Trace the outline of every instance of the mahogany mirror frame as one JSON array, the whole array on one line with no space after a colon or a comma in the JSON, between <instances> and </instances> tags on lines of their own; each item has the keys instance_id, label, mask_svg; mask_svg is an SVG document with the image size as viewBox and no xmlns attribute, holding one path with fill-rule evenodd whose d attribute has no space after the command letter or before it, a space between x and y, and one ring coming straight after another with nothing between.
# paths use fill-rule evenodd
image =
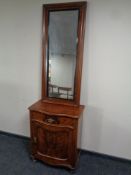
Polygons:
<instances>
[{"instance_id":1,"label":"mahogany mirror frame","mask_svg":"<svg viewBox=\"0 0 131 175\"><path fill-rule=\"evenodd\" d=\"M43 15L42 34L43 34L42 39L42 101L46 101L47 102L60 104L71 105L79 105L80 103L81 82L82 72L83 55L84 43L85 24L86 13L86 9L87 3L86 1L81 1L83 2L73 2L65 3L47 4L43 5ZM78 25L77 33L78 37L77 49L76 60L75 78L74 81L74 96L73 100L70 100L58 98L54 98L48 97L47 88L48 88L47 81L48 81L47 76L48 72L47 65L48 57L47 59L48 40L48 26L49 20L48 22L49 17L49 13L50 11L67 10L73 10L75 9L79 10Z\"/></svg>"}]
</instances>

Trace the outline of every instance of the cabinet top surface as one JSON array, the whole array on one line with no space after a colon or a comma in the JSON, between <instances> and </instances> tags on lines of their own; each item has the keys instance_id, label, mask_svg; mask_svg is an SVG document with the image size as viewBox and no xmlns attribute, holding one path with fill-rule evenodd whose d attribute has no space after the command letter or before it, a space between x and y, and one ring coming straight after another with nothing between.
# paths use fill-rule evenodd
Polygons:
<instances>
[{"instance_id":1,"label":"cabinet top surface","mask_svg":"<svg viewBox=\"0 0 131 175\"><path fill-rule=\"evenodd\" d=\"M76 106L64 105L60 104L48 103L41 100L37 102L31 106L29 108L30 111L34 111L43 113L51 115L61 115L70 117L75 118L79 118L79 117L83 111L84 107L83 105Z\"/></svg>"}]
</instances>

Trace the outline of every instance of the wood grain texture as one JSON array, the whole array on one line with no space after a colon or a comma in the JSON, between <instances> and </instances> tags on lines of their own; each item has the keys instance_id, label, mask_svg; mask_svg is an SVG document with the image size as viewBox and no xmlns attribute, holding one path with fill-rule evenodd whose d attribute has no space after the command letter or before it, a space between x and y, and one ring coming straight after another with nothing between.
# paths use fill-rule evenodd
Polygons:
<instances>
[{"instance_id":1,"label":"wood grain texture","mask_svg":"<svg viewBox=\"0 0 131 175\"><path fill-rule=\"evenodd\" d=\"M84 107L84 105L75 106L71 106L59 104L53 103L51 103L45 102L41 100L37 102L30 107L29 106L29 110L34 111L40 112L49 115L57 115L69 117L76 118L78 118L83 111Z\"/></svg>"},{"instance_id":2,"label":"wood grain texture","mask_svg":"<svg viewBox=\"0 0 131 175\"><path fill-rule=\"evenodd\" d=\"M83 57L84 39L85 27L86 9L87 2L82 1L82 2L61 3L53 4L47 4L43 6L43 36L42 51L43 55L42 72L42 99L47 101L49 102L67 104L74 104L79 105L80 103L80 99L81 83L82 71ZM49 16L49 12L53 10L53 11L66 10L71 10L74 9L78 9L79 11L78 28L77 30L78 42L77 46L76 63L75 77L74 84L74 99L72 100L66 99L52 98L48 97L48 92L47 94L48 89L47 82L48 81L47 76L48 72L47 68L48 63L47 59L48 41L48 26L49 20L48 22Z\"/></svg>"},{"instance_id":3,"label":"wood grain texture","mask_svg":"<svg viewBox=\"0 0 131 175\"><path fill-rule=\"evenodd\" d=\"M86 2L75 2L71 3L66 3L48 4L43 6L43 32L42 53L43 57L42 66L42 95L41 99L29 107L30 115L30 123L31 145L31 152L33 159L38 159L48 164L58 166L62 166L67 167L71 169L75 169L78 159L79 155L79 151L81 140L81 130L82 116L84 108L84 105L80 105L80 94L81 86L82 66L83 58L84 38L85 22L86 6ZM76 60L75 83L74 95L75 94L74 100L67 100L51 98L47 97L47 59L46 54L47 56L48 36L48 26L49 10L70 10L73 9L79 9L78 35L77 56Z\"/></svg>"},{"instance_id":4,"label":"wood grain texture","mask_svg":"<svg viewBox=\"0 0 131 175\"><path fill-rule=\"evenodd\" d=\"M32 154L35 159L39 159L44 161L46 163L53 165L61 165L67 167L71 169L75 168L78 156L78 149L79 145L78 144L80 139L77 137L80 137L79 132L79 121L81 121L82 117L81 117L84 107L85 106L73 107L74 106L61 105L50 103L46 103L40 100L29 108L30 109L31 141Z\"/></svg>"}]
</instances>

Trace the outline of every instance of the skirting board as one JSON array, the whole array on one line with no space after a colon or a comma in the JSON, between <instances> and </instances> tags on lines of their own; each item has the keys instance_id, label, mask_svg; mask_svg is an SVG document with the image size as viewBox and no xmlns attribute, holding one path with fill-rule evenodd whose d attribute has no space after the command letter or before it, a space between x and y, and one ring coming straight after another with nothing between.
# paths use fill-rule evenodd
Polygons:
<instances>
[{"instance_id":1,"label":"skirting board","mask_svg":"<svg viewBox=\"0 0 131 175\"><path fill-rule=\"evenodd\" d=\"M110 159L121 162L131 163L131 160L123 158L113 156L101 153L93 152L95 151L90 151L82 149L81 148L81 152L87 154L94 155L98 157L101 157L106 159ZM15 137L20 139L24 139L25 140L30 141L30 138L29 137L16 134L3 131L0 130L0 134L2 135L6 135L11 137Z\"/></svg>"}]
</instances>

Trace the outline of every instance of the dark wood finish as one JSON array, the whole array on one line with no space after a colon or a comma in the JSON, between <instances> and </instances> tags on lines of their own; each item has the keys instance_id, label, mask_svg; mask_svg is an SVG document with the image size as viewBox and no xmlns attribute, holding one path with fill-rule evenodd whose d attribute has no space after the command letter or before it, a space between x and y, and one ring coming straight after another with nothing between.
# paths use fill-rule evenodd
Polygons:
<instances>
[{"instance_id":1,"label":"dark wood finish","mask_svg":"<svg viewBox=\"0 0 131 175\"><path fill-rule=\"evenodd\" d=\"M67 167L71 169L74 169L76 165L79 153L78 150L80 147L79 143L80 137L79 130L80 122L82 118L82 113L84 108L85 107L81 105L77 107L64 105L60 105L51 103L44 102L40 100L29 108L30 112L30 116L31 136L32 154L35 159L39 159L47 163L52 165L63 166Z\"/></svg>"},{"instance_id":2,"label":"dark wood finish","mask_svg":"<svg viewBox=\"0 0 131 175\"><path fill-rule=\"evenodd\" d=\"M43 102L43 100L40 100L34 104L30 107L29 106L29 110L38 112L43 113L43 112L48 115L48 114L51 115L49 114L53 115L57 115L64 116L72 118L78 118L78 116L80 116L84 108L84 106L83 105L75 106L71 106L59 104L50 103L46 102Z\"/></svg>"},{"instance_id":3,"label":"dark wood finish","mask_svg":"<svg viewBox=\"0 0 131 175\"><path fill-rule=\"evenodd\" d=\"M34 160L37 159L42 160L42 161L51 165L62 166L67 167L71 169L75 169L79 154L79 150L81 142L81 130L82 114L85 106L79 104L80 100L81 79L82 71L83 50L84 40L85 19L86 7L86 2L74 2L72 3L55 4L43 5L43 41L42 45L43 51L42 49L43 54L42 73L42 98L37 102L30 107L29 106L30 116L30 122L31 144L32 156ZM74 100L65 100L61 99L49 98L47 94L47 88L55 88L57 87L51 84L50 87L47 87L47 60L46 56L47 52L48 36L48 12L51 10L66 10L69 9L79 9L78 35L77 58L76 62L75 83L75 89L74 87L75 95ZM65 88L61 90L71 90L69 89Z\"/></svg>"},{"instance_id":4,"label":"dark wood finish","mask_svg":"<svg viewBox=\"0 0 131 175\"><path fill-rule=\"evenodd\" d=\"M43 6L43 55L42 82L42 99L49 102L58 103L79 105L80 101L81 82L82 70L83 57L84 39L85 24L86 10L86 6L87 2L83 2L85 1L81 2L76 2L66 3L48 4ZM71 10L73 9L79 9L78 29L78 42L77 47L76 66L75 76L74 87L74 98L73 100L65 99L60 99L52 98L48 97L47 88L48 90L47 83L47 72L48 74L47 65L47 58L48 40L48 25L49 11L54 10L52 11L59 10Z\"/></svg>"}]
</instances>

